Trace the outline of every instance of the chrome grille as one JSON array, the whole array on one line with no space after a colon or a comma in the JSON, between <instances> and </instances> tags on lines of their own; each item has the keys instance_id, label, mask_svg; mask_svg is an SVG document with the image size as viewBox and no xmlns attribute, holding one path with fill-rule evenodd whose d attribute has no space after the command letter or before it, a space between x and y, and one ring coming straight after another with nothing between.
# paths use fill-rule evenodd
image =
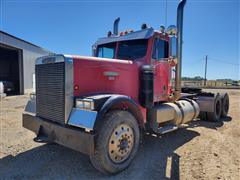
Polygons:
<instances>
[{"instance_id":1,"label":"chrome grille","mask_svg":"<svg viewBox=\"0 0 240 180\"><path fill-rule=\"evenodd\" d=\"M42 118L63 124L65 123L65 63L63 62L58 62L60 63L56 63L42 64L36 65L35 74L36 72L36 108L37 116L41 117Z\"/></svg>"}]
</instances>

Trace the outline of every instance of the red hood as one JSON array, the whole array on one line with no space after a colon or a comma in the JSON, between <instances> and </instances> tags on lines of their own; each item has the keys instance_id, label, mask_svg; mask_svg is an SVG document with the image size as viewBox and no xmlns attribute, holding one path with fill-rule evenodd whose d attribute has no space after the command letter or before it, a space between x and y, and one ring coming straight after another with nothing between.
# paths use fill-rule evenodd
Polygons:
<instances>
[{"instance_id":1,"label":"red hood","mask_svg":"<svg viewBox=\"0 0 240 180\"><path fill-rule=\"evenodd\" d=\"M128 60L121 60L113 59L101 58L82 56L73 56L74 66L74 87L80 87L74 90L74 95L77 96L92 94L108 93L115 94L121 94L129 96L137 101L138 101L139 81L139 69L140 63L134 63Z\"/></svg>"},{"instance_id":2,"label":"red hood","mask_svg":"<svg viewBox=\"0 0 240 180\"><path fill-rule=\"evenodd\" d=\"M117 59L103 58L88 56L83 56L75 55L70 56L74 59L78 60L93 61L97 61L110 62L115 63L128 64L132 64L134 63L130 60L124 60L120 59L122 60Z\"/></svg>"}]
</instances>

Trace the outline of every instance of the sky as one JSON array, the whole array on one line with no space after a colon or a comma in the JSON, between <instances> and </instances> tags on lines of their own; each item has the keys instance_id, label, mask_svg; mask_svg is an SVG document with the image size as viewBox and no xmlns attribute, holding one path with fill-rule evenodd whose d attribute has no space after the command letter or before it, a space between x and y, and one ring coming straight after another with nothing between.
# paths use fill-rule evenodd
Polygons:
<instances>
[{"instance_id":1,"label":"sky","mask_svg":"<svg viewBox=\"0 0 240 180\"><path fill-rule=\"evenodd\" d=\"M0 0L0 29L6 32L35 44L56 53L87 55L91 55L92 52L91 47L99 37L105 37L108 31L112 30L113 22L116 17L120 17L120 32L128 29L139 30L142 23L146 23L152 28L159 29L160 25L168 26L176 23L176 10L178 1L174 0L115 0L88 0L68 0ZM182 74L189 77L200 76L204 77L205 56L208 55L208 64L207 79L222 79L228 78L240 80L240 72L239 68L240 60L240 0L188 0L186 5L184 14L183 47L183 67Z\"/></svg>"}]
</instances>

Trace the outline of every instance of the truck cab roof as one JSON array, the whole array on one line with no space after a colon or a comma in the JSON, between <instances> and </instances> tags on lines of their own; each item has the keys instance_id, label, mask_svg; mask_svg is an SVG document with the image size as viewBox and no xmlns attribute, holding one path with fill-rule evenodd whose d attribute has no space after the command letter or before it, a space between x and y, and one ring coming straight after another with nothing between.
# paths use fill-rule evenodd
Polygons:
<instances>
[{"instance_id":1,"label":"truck cab roof","mask_svg":"<svg viewBox=\"0 0 240 180\"><path fill-rule=\"evenodd\" d=\"M109 43L123 41L131 40L144 39L148 39L152 36L153 36L155 31L154 30L152 27L150 28L148 28L141 30L128 33L125 35L114 35L114 34L111 36L107 37L99 38L93 46L96 46Z\"/></svg>"}]
</instances>

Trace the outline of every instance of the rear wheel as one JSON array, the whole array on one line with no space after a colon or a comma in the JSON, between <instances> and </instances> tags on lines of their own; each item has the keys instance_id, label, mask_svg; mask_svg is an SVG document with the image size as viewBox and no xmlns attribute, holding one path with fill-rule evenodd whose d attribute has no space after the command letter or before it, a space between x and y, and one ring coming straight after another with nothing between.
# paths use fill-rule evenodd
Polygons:
<instances>
[{"instance_id":1,"label":"rear wheel","mask_svg":"<svg viewBox=\"0 0 240 180\"><path fill-rule=\"evenodd\" d=\"M214 107L214 112L207 112L206 114L207 118L209 121L216 122L220 121L222 110L222 103L221 99L219 95L218 94L215 100Z\"/></svg>"},{"instance_id":2,"label":"rear wheel","mask_svg":"<svg viewBox=\"0 0 240 180\"><path fill-rule=\"evenodd\" d=\"M223 118L227 117L227 116L229 109L229 97L227 93L225 93L222 100L222 106L221 117L223 117Z\"/></svg>"},{"instance_id":3,"label":"rear wheel","mask_svg":"<svg viewBox=\"0 0 240 180\"><path fill-rule=\"evenodd\" d=\"M95 153L89 157L94 167L100 171L107 174L111 174L119 172L127 168L132 161L136 154L138 149L140 136L139 128L136 120L132 114L126 111L115 110L108 113L104 119L103 123L98 130L98 134L96 140Z\"/></svg>"}]
</instances>

